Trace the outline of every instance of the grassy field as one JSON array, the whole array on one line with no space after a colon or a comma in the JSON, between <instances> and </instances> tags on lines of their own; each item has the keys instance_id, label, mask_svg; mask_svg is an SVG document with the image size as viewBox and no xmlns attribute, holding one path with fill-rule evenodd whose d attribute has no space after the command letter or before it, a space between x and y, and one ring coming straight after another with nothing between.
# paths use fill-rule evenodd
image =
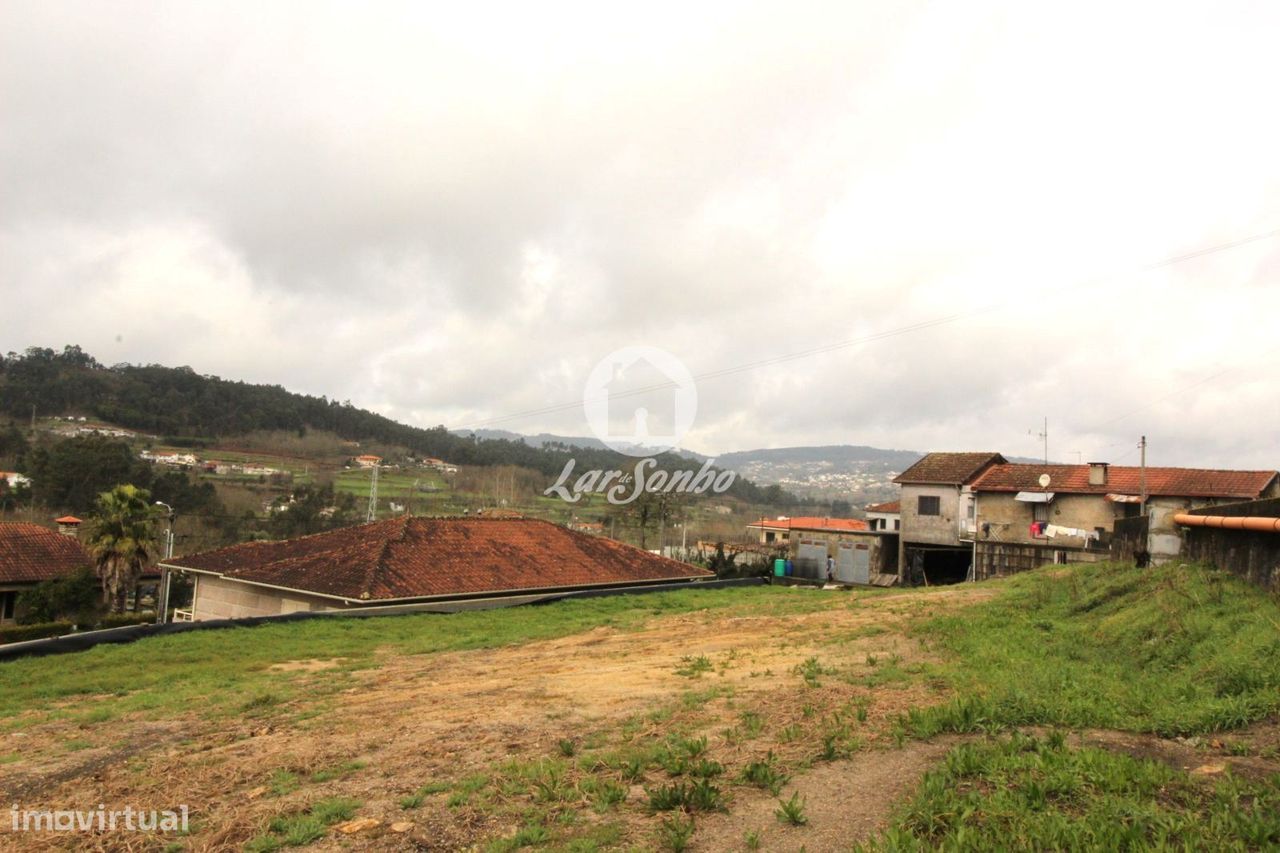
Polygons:
<instances>
[{"instance_id":1,"label":"grassy field","mask_svg":"<svg viewBox=\"0 0 1280 853\"><path fill-rule=\"evenodd\" d=\"M318 684L303 674L290 677L270 668L274 665L301 659L342 659L343 665L330 671L340 683L342 674L376 666L380 655L421 655L468 649L494 648L568 635L600 627L632 631L654 617L698 610L785 615L820 609L827 604L825 596L798 597L770 587L669 592L566 601L546 606L470 612L356 619L327 619L150 638L128 645L105 645L77 654L0 663L0 732L59 718L100 723L132 711L156 718L197 705L208 718L238 714L245 706L277 704L295 692L293 681L305 681L307 690L314 694ZM83 707L74 700L92 696L92 709Z\"/></svg>"},{"instance_id":2,"label":"grassy field","mask_svg":"<svg viewBox=\"0 0 1280 853\"><path fill-rule=\"evenodd\" d=\"M919 624L915 634L940 649L951 662L938 670L960 698L952 705L913 717L910 728L917 735L1031 724L1122 729L1174 736L1236 728L1280 711L1280 611L1269 597L1225 573L1171 565L1149 570L1100 565L1076 567L1069 571L1044 570L1008 580L1001 599L967 614L946 616Z\"/></svg>"},{"instance_id":3,"label":"grassy field","mask_svg":"<svg viewBox=\"0 0 1280 853\"><path fill-rule=\"evenodd\" d=\"M192 799L199 822L186 846L268 851L334 841L351 819L372 822L340 843L350 849L619 850L1159 848L1263 849L1280 843L1280 607L1261 592L1211 569L1104 566L1052 567L997 583L925 590L830 592L772 587L663 593L452 615L316 621L157 638L76 655L0 664L0 762L22 790L56 805L89 796L153 802L178 785Z\"/></svg>"}]
</instances>

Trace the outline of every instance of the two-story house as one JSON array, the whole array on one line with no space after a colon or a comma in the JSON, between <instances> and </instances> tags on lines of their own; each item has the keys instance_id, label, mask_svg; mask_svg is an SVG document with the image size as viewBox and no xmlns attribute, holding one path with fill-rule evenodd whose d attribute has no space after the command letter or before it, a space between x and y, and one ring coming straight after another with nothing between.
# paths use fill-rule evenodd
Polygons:
<instances>
[{"instance_id":1,"label":"two-story house","mask_svg":"<svg viewBox=\"0 0 1280 853\"><path fill-rule=\"evenodd\" d=\"M972 541L976 527L971 483L990 467L1006 463L1005 457L993 452L937 452L928 454L893 480L901 486L898 572L901 583L943 583L963 581L969 573L973 555Z\"/></svg>"}]
</instances>

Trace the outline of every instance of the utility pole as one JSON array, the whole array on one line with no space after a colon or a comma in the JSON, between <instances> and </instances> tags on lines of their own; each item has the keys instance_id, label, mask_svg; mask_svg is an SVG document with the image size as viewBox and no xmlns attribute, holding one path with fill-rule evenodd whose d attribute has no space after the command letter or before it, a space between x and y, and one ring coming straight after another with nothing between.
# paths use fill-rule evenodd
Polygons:
<instances>
[{"instance_id":1,"label":"utility pole","mask_svg":"<svg viewBox=\"0 0 1280 853\"><path fill-rule=\"evenodd\" d=\"M167 566L162 566L161 581L157 591L157 623L164 624L167 620L170 593L171 575ZM172 506L162 501L155 501L155 505L164 507L167 512L167 527L165 537L165 559L166 563L172 559L174 542L173 525L175 518L175 514Z\"/></svg>"},{"instance_id":2,"label":"utility pole","mask_svg":"<svg viewBox=\"0 0 1280 853\"><path fill-rule=\"evenodd\" d=\"M377 494L377 489L379 469L379 464L374 464L371 468L371 479L368 506L366 516L366 523L370 523L376 520Z\"/></svg>"},{"instance_id":3,"label":"utility pole","mask_svg":"<svg viewBox=\"0 0 1280 853\"><path fill-rule=\"evenodd\" d=\"M1147 515L1147 508L1146 504L1147 498L1146 459L1147 440L1144 434L1140 440L1140 483L1141 513L1142 517Z\"/></svg>"}]
</instances>

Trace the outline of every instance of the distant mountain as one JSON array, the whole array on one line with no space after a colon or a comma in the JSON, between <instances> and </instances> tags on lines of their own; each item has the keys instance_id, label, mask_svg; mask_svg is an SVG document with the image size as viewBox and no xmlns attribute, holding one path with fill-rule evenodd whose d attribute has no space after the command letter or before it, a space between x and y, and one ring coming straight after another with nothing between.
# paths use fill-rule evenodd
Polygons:
<instances>
[{"instance_id":1,"label":"distant mountain","mask_svg":"<svg viewBox=\"0 0 1280 853\"><path fill-rule=\"evenodd\" d=\"M856 506L867 503L891 500L897 498L897 487L891 483L892 478L923 456L922 452L849 445L828 445L746 450L731 452L715 457L717 466L732 470L760 485L778 485L802 497L848 500ZM474 435L481 440L498 440L523 443L531 447L564 447L599 449L605 447L597 438L566 436L543 433L530 436L499 429L455 430L458 436ZM701 461L709 457L692 451L680 450L678 454Z\"/></svg>"},{"instance_id":2,"label":"distant mountain","mask_svg":"<svg viewBox=\"0 0 1280 853\"><path fill-rule=\"evenodd\" d=\"M924 456L924 452L849 445L829 445L750 450L723 454L717 457L716 464L735 471L762 485L778 485L803 497L849 500L856 507L871 503L894 500L898 498L898 487L891 482L893 478ZM1040 460L1008 456L1010 462L1034 463Z\"/></svg>"},{"instance_id":3,"label":"distant mountain","mask_svg":"<svg viewBox=\"0 0 1280 853\"><path fill-rule=\"evenodd\" d=\"M447 430L444 426L424 428L403 424L344 402L290 392L281 387L245 383L197 373L189 367L119 364L107 367L77 346L67 346L61 351L36 347L0 355L0 415L19 422L41 415L87 415L102 422L158 436L165 443L190 446L260 430L284 430L304 435L307 430L322 430L351 441L372 441L463 465L485 466L516 465L556 477L572 458L580 470L628 468L630 460L592 439L566 439L572 448L551 446L564 437L546 436L547 441L536 444L514 434L481 440ZM778 488L764 489L739 476L727 493L748 503L789 504L795 499ZM688 467L688 459L672 454L657 454L658 468L670 471Z\"/></svg>"},{"instance_id":4,"label":"distant mountain","mask_svg":"<svg viewBox=\"0 0 1280 853\"><path fill-rule=\"evenodd\" d=\"M516 442L522 442L531 447L563 446L596 450L606 450L606 445L596 437L566 436L547 433L540 433L533 435L526 435L506 430L496 429L453 429L451 433L463 437L474 436L481 440L500 440ZM673 452L677 455L702 462L710 457L685 449L678 449Z\"/></svg>"},{"instance_id":5,"label":"distant mountain","mask_svg":"<svg viewBox=\"0 0 1280 853\"><path fill-rule=\"evenodd\" d=\"M919 452L850 445L828 445L749 450L723 454L717 458L717 464L736 471L758 483L780 486L801 496L848 500L856 506L896 499L898 490L891 480L925 454Z\"/></svg>"}]
</instances>

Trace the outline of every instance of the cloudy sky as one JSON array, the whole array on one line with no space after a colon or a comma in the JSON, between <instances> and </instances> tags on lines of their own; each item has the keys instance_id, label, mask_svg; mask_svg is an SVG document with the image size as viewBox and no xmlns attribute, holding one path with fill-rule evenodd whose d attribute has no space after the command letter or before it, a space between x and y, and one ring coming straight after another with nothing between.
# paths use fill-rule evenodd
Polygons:
<instances>
[{"instance_id":1,"label":"cloudy sky","mask_svg":"<svg viewBox=\"0 0 1280 853\"><path fill-rule=\"evenodd\" d=\"M411 423L586 434L580 401L588 373L605 354L624 345L655 345L676 355L700 381L697 419L686 445L707 452L797 444L854 443L917 449L985 449L1035 456L1045 416L1054 458L1135 462L1138 434L1149 435L1151 464L1276 467L1280 395L1276 317L1280 315L1279 5L1271 3L686 3L237 4L4 2L0 41L0 350L79 343L103 362L156 362L348 400Z\"/></svg>"}]
</instances>

